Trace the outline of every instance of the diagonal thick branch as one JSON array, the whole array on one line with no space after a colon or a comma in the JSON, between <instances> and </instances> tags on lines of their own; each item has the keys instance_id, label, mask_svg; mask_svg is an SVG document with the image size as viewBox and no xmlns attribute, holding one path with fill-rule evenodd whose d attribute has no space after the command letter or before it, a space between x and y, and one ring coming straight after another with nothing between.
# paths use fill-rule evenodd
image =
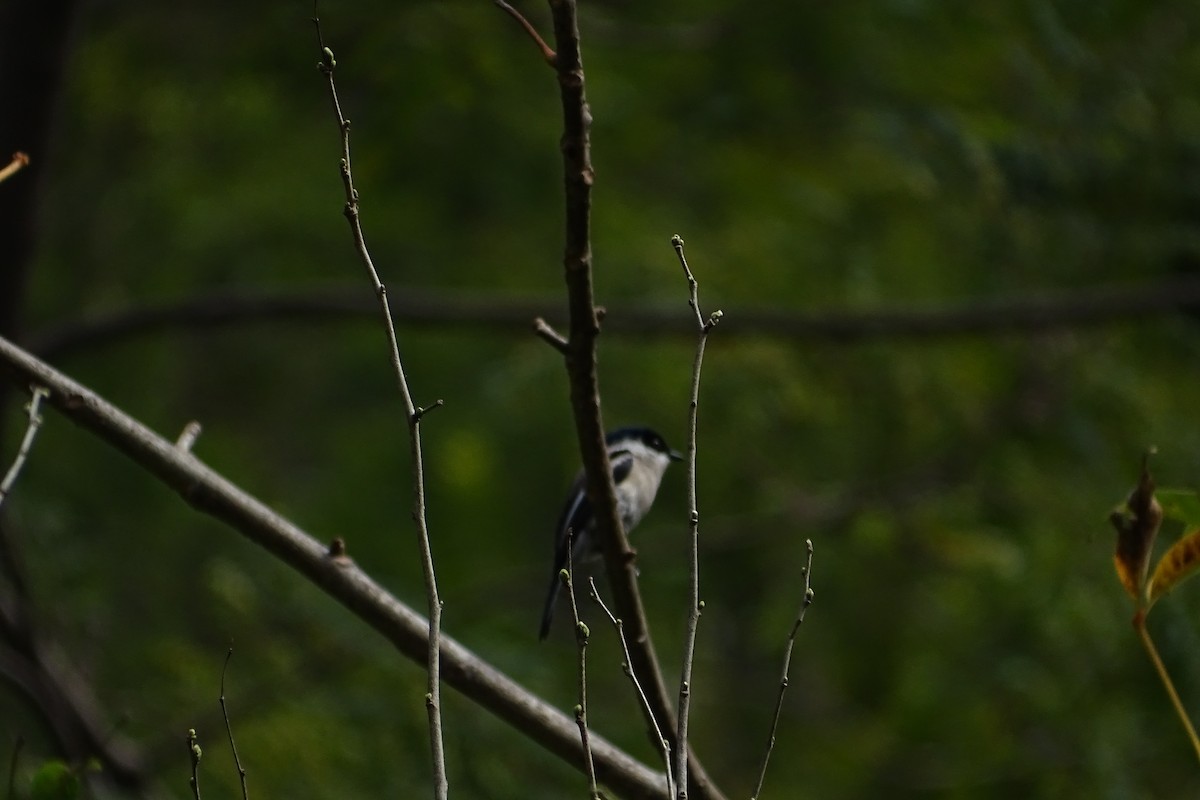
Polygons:
<instances>
[{"instance_id":1,"label":"diagonal thick branch","mask_svg":"<svg viewBox=\"0 0 1200 800\"><path fill-rule=\"evenodd\" d=\"M229 525L296 570L385 637L410 660L424 664L427 656L428 620L392 596L348 558L332 554L329 549L192 455L150 430L84 386L67 377L0 336L0 372L9 372L19 384L35 383L49 390L49 404L132 459L154 476L177 491L189 505ZM581 763L580 743L575 722L448 637L441 637L442 680L575 767ZM664 776L641 764L599 736L593 735L590 741L598 778L621 795L636 800L663 797Z\"/></svg>"}]
</instances>

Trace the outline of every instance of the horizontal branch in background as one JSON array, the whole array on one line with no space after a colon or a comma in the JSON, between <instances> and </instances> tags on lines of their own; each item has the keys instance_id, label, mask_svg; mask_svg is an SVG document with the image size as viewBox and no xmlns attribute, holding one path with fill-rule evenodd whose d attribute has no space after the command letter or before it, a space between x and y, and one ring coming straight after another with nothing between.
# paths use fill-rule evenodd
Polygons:
<instances>
[{"instance_id":1,"label":"horizontal branch in background","mask_svg":"<svg viewBox=\"0 0 1200 800\"><path fill-rule=\"evenodd\" d=\"M399 601L354 564L341 547L327 547L201 462L190 452L161 437L89 390L0 336L0 373L11 373L20 384L34 383L49 390L49 404L138 463L148 472L178 492L189 505L229 525L299 572L386 638L409 659L424 665L427 655L428 625L426 619ZM442 676L444 681L576 768L581 762L581 746L574 721L537 697L448 637L441 637ZM598 778L624 798L661 798L665 777L641 764L599 736L590 737Z\"/></svg>"},{"instance_id":2,"label":"horizontal branch in background","mask_svg":"<svg viewBox=\"0 0 1200 800\"><path fill-rule=\"evenodd\" d=\"M883 338L892 340L1036 333L1141 322L1194 308L1200 311L1200 278L1124 286L1110 286L971 302L939 308L901 308L854 311L804 311L791 309L739 308L735 318L722 322L722 336L765 336L832 344L850 344ZM306 291L257 289L202 294L186 300L99 314L77 321L47 326L24 339L27 349L53 361L81 350L163 331L200 330L255 323L378 321L378 298L358 286L339 285ZM397 324L462 329L506 330L526 337L535 317L559 324L565 321L559 298L510 300L425 289L402 288L391 297ZM693 336L692 313L680 311L676 304L619 303L606 308L605 334Z\"/></svg>"}]
</instances>

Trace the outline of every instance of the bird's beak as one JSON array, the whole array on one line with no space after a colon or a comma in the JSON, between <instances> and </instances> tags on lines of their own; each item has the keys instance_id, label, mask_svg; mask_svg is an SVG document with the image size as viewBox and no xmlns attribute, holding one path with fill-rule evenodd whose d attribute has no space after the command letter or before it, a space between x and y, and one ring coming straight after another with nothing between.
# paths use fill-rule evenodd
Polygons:
<instances>
[{"instance_id":1,"label":"bird's beak","mask_svg":"<svg viewBox=\"0 0 1200 800\"><path fill-rule=\"evenodd\" d=\"M674 450L670 450L668 454L669 460L678 462L684 460L684 456L679 452Z\"/></svg>"}]
</instances>

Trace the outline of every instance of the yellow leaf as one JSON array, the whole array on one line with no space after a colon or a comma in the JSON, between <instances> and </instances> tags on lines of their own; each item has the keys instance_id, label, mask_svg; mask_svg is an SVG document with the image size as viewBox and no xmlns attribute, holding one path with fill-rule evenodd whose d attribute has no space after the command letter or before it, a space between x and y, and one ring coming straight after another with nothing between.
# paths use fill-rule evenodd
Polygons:
<instances>
[{"instance_id":1,"label":"yellow leaf","mask_svg":"<svg viewBox=\"0 0 1200 800\"><path fill-rule=\"evenodd\" d=\"M1159 561L1147 586L1147 596L1150 604L1195 573L1200 566L1200 526L1187 532L1176 542L1172 545Z\"/></svg>"}]
</instances>

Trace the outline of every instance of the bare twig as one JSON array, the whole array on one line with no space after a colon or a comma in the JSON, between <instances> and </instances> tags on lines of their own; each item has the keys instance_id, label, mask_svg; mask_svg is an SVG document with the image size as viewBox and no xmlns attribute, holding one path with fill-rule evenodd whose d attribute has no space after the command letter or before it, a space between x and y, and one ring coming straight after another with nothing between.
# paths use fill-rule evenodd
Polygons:
<instances>
[{"instance_id":1,"label":"bare twig","mask_svg":"<svg viewBox=\"0 0 1200 800\"><path fill-rule=\"evenodd\" d=\"M189 779L189 786L193 794L194 800L201 800L201 795L198 780L198 769L202 754L202 750L198 743L197 736L195 729L189 729L187 733L186 740L188 747L191 766L191 776Z\"/></svg>"},{"instance_id":2,"label":"bare twig","mask_svg":"<svg viewBox=\"0 0 1200 800\"><path fill-rule=\"evenodd\" d=\"M684 240L677 234L670 241L685 274L689 289L688 303L695 315L698 336L692 371L688 417L688 439L686 452L688 497L690 599L684 643L684 651L679 693L677 742L675 753L675 771L679 778L678 798L686 800L688 783L688 730L695 645L698 626L703 607L699 594L699 516L696 483L698 402L701 371L708 334L721 318L722 312L718 310L706 321L701 311L698 298L698 284L688 266L684 251Z\"/></svg>"},{"instance_id":3,"label":"bare twig","mask_svg":"<svg viewBox=\"0 0 1200 800\"><path fill-rule=\"evenodd\" d=\"M494 4L504 11L518 23L539 49L543 58L549 66L554 67L556 62L556 54L548 45L533 26L523 15L504 0L493 0Z\"/></svg>"},{"instance_id":4,"label":"bare twig","mask_svg":"<svg viewBox=\"0 0 1200 800\"><path fill-rule=\"evenodd\" d=\"M0 169L0 182L3 182L22 169L30 163L30 158L26 153L19 151L14 153L9 164Z\"/></svg>"},{"instance_id":5,"label":"bare twig","mask_svg":"<svg viewBox=\"0 0 1200 800\"><path fill-rule=\"evenodd\" d=\"M630 652L622 621L614 616L599 594L593 579L589 579L590 597L598 604L617 632L624 656L622 669L633 685L644 713L651 723L658 741L665 770L667 785L667 796L673 798L675 794L675 784L671 761L670 742L658 725L650 711L648 699L632 667Z\"/></svg>"},{"instance_id":6,"label":"bare twig","mask_svg":"<svg viewBox=\"0 0 1200 800\"><path fill-rule=\"evenodd\" d=\"M581 619L574 591L574 564L573 560L574 542L574 531L568 527L567 558L567 567L560 575L569 598L579 656L579 672L578 703L573 711L580 734L584 757L586 774L589 782L589 797L596 800L599 796L594 764L591 751L587 718L587 688L586 651L590 636L590 629Z\"/></svg>"},{"instance_id":7,"label":"bare twig","mask_svg":"<svg viewBox=\"0 0 1200 800\"><path fill-rule=\"evenodd\" d=\"M0 506L4 502L25 462L42 421L39 411L43 399L49 395L48 390L36 385L31 388L31 399L26 407L28 421L26 431L19 447L17 455L5 476L0 483Z\"/></svg>"},{"instance_id":8,"label":"bare twig","mask_svg":"<svg viewBox=\"0 0 1200 800\"><path fill-rule=\"evenodd\" d=\"M191 420L184 427L176 441L176 446L182 451L187 452L191 450L202 431L202 426L197 420Z\"/></svg>"},{"instance_id":9,"label":"bare twig","mask_svg":"<svg viewBox=\"0 0 1200 800\"><path fill-rule=\"evenodd\" d=\"M247 774L239 758L228 714L225 693L225 681L227 669L234 649L229 646L222 670L219 701L222 712L229 741L236 768L238 770L243 800L248 800Z\"/></svg>"},{"instance_id":10,"label":"bare twig","mask_svg":"<svg viewBox=\"0 0 1200 800\"><path fill-rule=\"evenodd\" d=\"M804 593L801 605L788 637L777 699L767 744L752 800L756 800L761 794L770 757L776 741L776 735L781 715L784 697L789 681L790 663L797 633L804 620L806 611L813 601L814 593L811 587L811 572L813 556L813 545L811 539L805 541L807 553L806 563L803 568L804 584Z\"/></svg>"},{"instance_id":11,"label":"bare twig","mask_svg":"<svg viewBox=\"0 0 1200 800\"><path fill-rule=\"evenodd\" d=\"M556 331L542 318L539 317L534 320L534 333L553 347L561 354L565 356L569 351L569 342Z\"/></svg>"},{"instance_id":12,"label":"bare twig","mask_svg":"<svg viewBox=\"0 0 1200 800\"><path fill-rule=\"evenodd\" d=\"M158 435L87 388L69 378L0 336L0 372L10 372L20 381L44 386L52 392L47 401L64 415L120 451L176 492L192 507L228 525L307 578L392 643L405 657L424 663L428 650L429 621L395 598L349 559L330 558L330 548L221 476L192 454L179 452L174 443ZM448 636L441 636L443 678L450 685L576 768L581 764L579 735L573 720L511 680ZM590 739L599 780L631 800L661 800L663 778L593 732Z\"/></svg>"},{"instance_id":13,"label":"bare twig","mask_svg":"<svg viewBox=\"0 0 1200 800\"><path fill-rule=\"evenodd\" d=\"M319 19L314 12L314 24L322 57L319 68L326 77L330 99L341 137L341 174L346 200L344 212L350 226L355 248L377 295L388 343L391 363L405 409L412 464L413 498L413 516L416 523L427 601L429 624L427 664L428 672L426 701L434 776L434 795L437 800L447 800L448 790L442 724L440 688L440 646L442 603L438 591L426 516L423 458L419 423L427 410L419 408L414 404L400 356L396 333L386 291L370 256L360 223L359 194L353 183L350 152L350 123L342 113L334 78L336 63L332 50L326 46L322 37ZM442 404L439 399L433 408Z\"/></svg>"}]
</instances>

